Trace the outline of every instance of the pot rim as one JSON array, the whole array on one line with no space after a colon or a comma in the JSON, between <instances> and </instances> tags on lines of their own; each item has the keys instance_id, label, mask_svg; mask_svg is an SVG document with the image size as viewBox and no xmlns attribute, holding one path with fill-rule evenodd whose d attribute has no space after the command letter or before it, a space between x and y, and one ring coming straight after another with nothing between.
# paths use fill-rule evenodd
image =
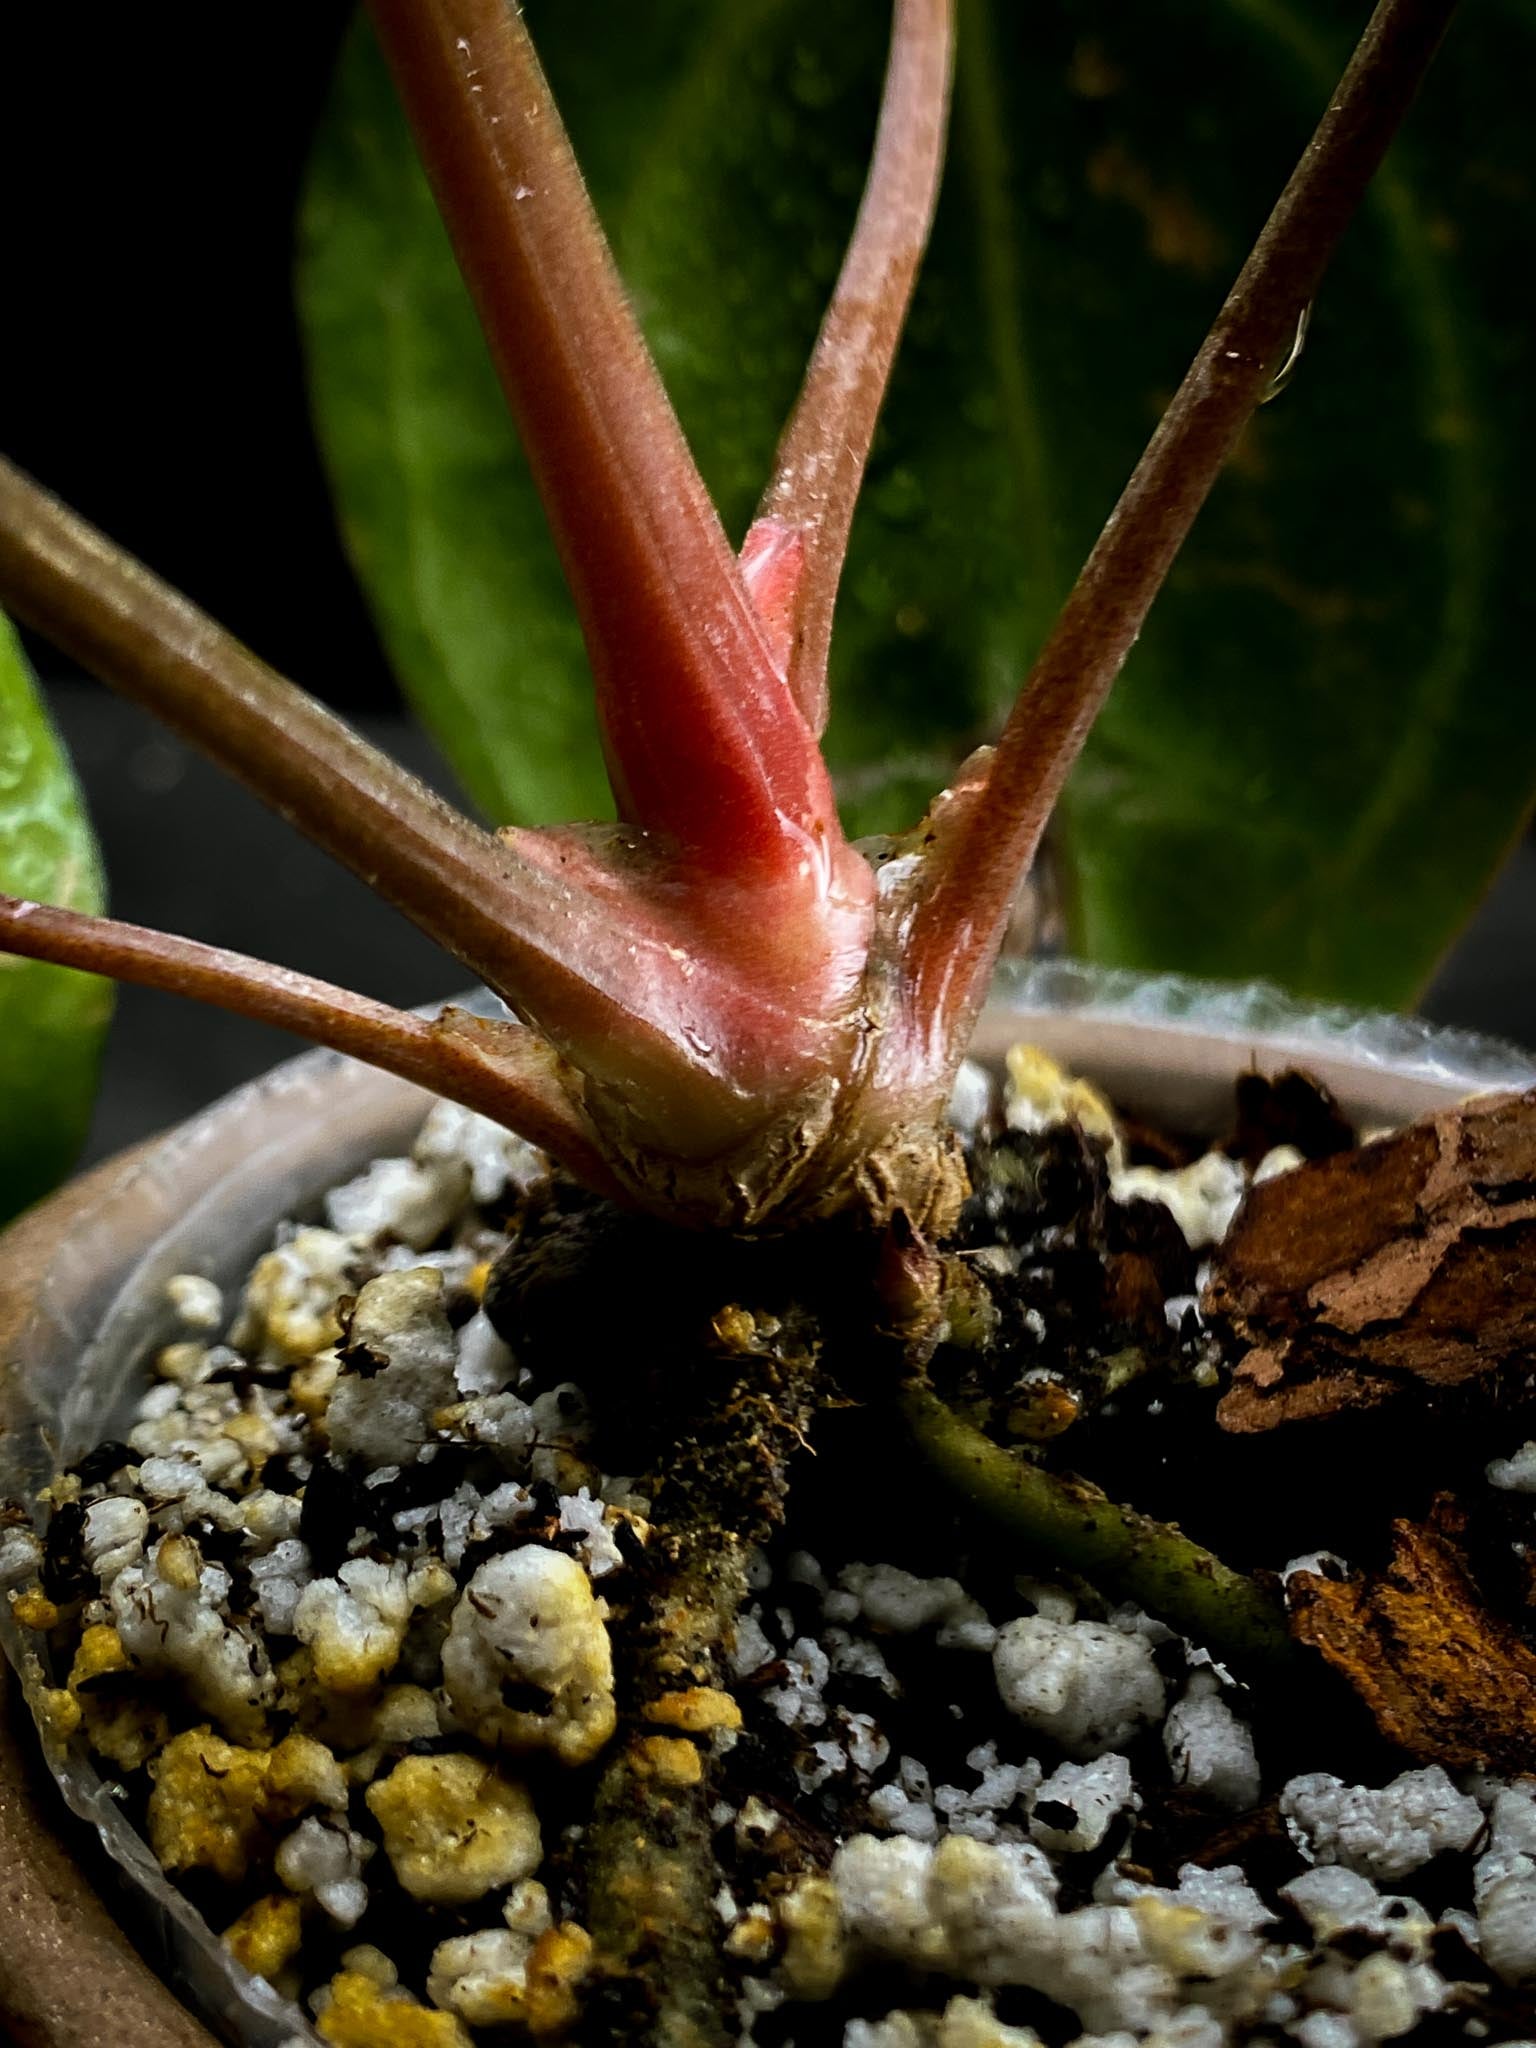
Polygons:
<instances>
[{"instance_id":1,"label":"pot rim","mask_svg":"<svg viewBox=\"0 0 1536 2048\"><path fill-rule=\"evenodd\" d=\"M1098 1082L1129 1110L1171 1116L1194 1131L1216 1134L1227 1111L1234 1073L1248 1067L1271 1075L1297 1064L1326 1084L1356 1123L1404 1120L1475 1093L1536 1083L1536 1053L1501 1039L1400 1014L1298 998L1268 982L1219 983L1176 974L1103 968L1063 958L1002 962L973 1042L973 1052L996 1060L1023 1025L1052 1053Z\"/></svg>"}]
</instances>

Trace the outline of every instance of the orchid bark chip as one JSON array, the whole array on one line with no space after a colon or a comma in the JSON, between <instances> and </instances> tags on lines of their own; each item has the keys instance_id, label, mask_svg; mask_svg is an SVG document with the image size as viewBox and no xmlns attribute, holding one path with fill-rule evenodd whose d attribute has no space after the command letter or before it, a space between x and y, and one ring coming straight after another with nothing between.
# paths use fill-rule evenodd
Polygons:
<instances>
[{"instance_id":1,"label":"orchid bark chip","mask_svg":"<svg viewBox=\"0 0 1536 2048\"><path fill-rule=\"evenodd\" d=\"M1385 1734L1414 1759L1461 1769L1489 1769L1520 1774L1536 1752L1536 1650L1507 1622L1487 1611L1458 1540L1465 1531L1453 1502L1441 1499L1424 1525L1394 1524L1391 1557L1383 1573L1340 1582L1300 1573L1290 1588L1296 1637L1315 1648L1355 1690Z\"/></svg>"},{"instance_id":2,"label":"orchid bark chip","mask_svg":"<svg viewBox=\"0 0 1536 2048\"><path fill-rule=\"evenodd\" d=\"M1518 1393L1536 1342L1536 1091L1481 1097L1356 1150L1316 1160L1253 1191L1215 1264L1204 1306L1230 1328L1244 1355L1219 1411L1224 1427L1241 1434L1367 1408L1413 1393L1497 1399L1503 1379Z\"/></svg>"}]
</instances>

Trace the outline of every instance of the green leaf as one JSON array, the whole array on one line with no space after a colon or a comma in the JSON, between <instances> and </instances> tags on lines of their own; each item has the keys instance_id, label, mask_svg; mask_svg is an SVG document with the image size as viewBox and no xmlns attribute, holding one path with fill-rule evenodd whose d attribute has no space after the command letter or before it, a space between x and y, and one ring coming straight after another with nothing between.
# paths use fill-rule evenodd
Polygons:
<instances>
[{"instance_id":1,"label":"green leaf","mask_svg":"<svg viewBox=\"0 0 1536 2048\"><path fill-rule=\"evenodd\" d=\"M1259 417L1180 563L1064 801L1056 842L1076 944L1103 961L1225 975L1264 973L1309 993L1402 1003L1420 986L1510 838L1536 784L1536 710L1521 629L1534 398L1527 283L1509 257L1530 192L1521 83L1534 57L1532 9L1491 0L1459 21L1426 94L1325 288L1292 386ZM1309 133L1360 21L1353 0L962 1L954 139L938 223L855 531L834 646L831 757L855 831L909 823L963 752L997 727L1072 576ZM604 798L580 652L531 491L379 61L359 38L344 63L304 211L303 297L317 405L347 532L406 684L481 804L500 817L594 816ZM593 0L529 1L534 32L683 421L732 531L744 530L841 258L872 134L887 20L868 0L684 0L618 12Z\"/></svg>"},{"instance_id":2,"label":"green leaf","mask_svg":"<svg viewBox=\"0 0 1536 2048\"><path fill-rule=\"evenodd\" d=\"M112 984L96 977L0 954L0 1031L5 1085L0 1090L0 1223L48 1191L66 1173L83 1139L92 1105L102 1040L112 1007ZM17 636L7 620L0 615L0 892L93 913L102 907L102 885L95 844L72 771L43 710Z\"/></svg>"}]
</instances>

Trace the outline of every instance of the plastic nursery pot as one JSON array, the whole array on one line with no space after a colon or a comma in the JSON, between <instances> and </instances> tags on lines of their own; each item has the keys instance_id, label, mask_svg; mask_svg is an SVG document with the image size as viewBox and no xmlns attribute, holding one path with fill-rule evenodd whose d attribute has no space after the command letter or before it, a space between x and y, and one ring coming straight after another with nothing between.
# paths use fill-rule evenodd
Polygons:
<instances>
[{"instance_id":1,"label":"plastic nursery pot","mask_svg":"<svg viewBox=\"0 0 1536 2048\"><path fill-rule=\"evenodd\" d=\"M373 1157L403 1149L430 1103L423 1091L326 1052L294 1059L161 1138L74 1183L0 1238L0 1493L32 1499L56 1467L122 1430L142 1359L172 1335L163 1284L174 1272L198 1271L228 1285L242 1278L281 1218L304 1213L327 1187L356 1173ZM167 1884L93 1771L72 1757L47 1770L12 1677L0 1707L0 2033L31 2048L213 2048L208 2026L253 2048L276 2048L308 2034L297 2010L236 1968L193 1911ZM1304 1066L1331 1088L1350 1117L1365 1124L1400 1122L1476 1091L1536 1082L1536 1060L1504 1045L1402 1019L1299 1005L1264 987L1229 988L1041 963L1006 968L976 1032L975 1055L996 1064L1012 1042L1029 1039L1102 1085L1123 1108L1199 1134L1221 1128L1238 1072ZM129 1900L135 1945L116 1923ZM7 1650L19 1649L3 1602ZM67 1820L58 1793L83 1823Z\"/></svg>"}]
</instances>

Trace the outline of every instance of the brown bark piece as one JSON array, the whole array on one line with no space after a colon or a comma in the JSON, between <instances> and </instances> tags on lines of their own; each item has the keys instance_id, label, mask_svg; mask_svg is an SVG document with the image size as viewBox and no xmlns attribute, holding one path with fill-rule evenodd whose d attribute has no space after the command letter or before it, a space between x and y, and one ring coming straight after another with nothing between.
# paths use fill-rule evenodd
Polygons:
<instances>
[{"instance_id":1,"label":"brown bark piece","mask_svg":"<svg viewBox=\"0 0 1536 2048\"><path fill-rule=\"evenodd\" d=\"M1252 1189L1216 1258L1203 1306L1245 1350L1217 1416L1231 1432L1251 1432L1380 1402L1411 1388L1443 1391L1497 1376L1536 1357L1536 1094L1535 1090L1482 1097L1409 1126L1390 1138L1305 1164Z\"/></svg>"},{"instance_id":2,"label":"brown bark piece","mask_svg":"<svg viewBox=\"0 0 1536 2048\"><path fill-rule=\"evenodd\" d=\"M1484 1610L1460 1549L1443 1520L1440 1527L1395 1523L1393 1557L1383 1575L1337 1582L1309 1574L1294 1574L1288 1583L1293 1633L1318 1650L1358 1693L1386 1737L1417 1760L1457 1768L1487 1768L1515 1772L1527 1770L1536 1751L1536 1652L1510 1628Z\"/></svg>"}]
</instances>

